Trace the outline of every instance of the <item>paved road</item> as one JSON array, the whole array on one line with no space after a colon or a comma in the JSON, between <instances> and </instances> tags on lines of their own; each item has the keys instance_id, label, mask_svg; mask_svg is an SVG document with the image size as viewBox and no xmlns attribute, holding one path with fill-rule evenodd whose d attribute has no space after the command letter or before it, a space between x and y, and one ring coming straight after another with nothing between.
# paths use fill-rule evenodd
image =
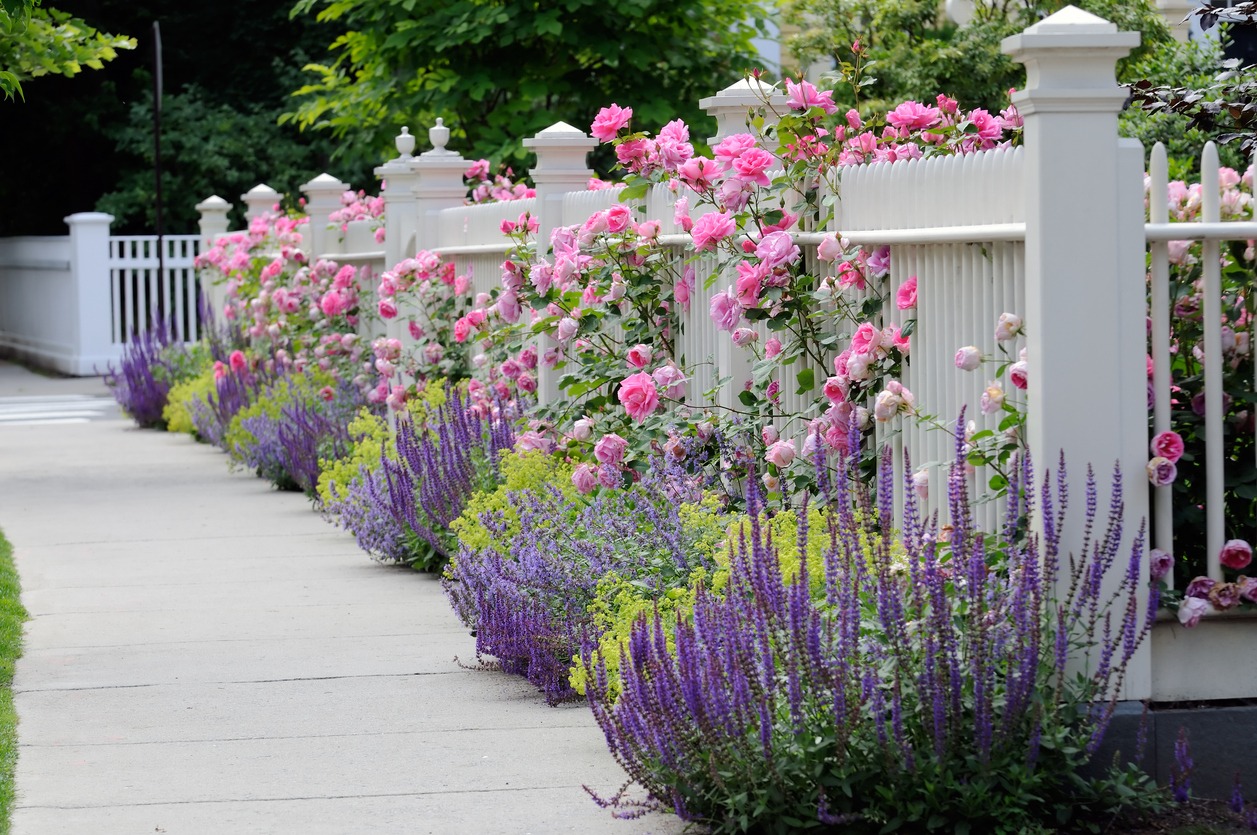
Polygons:
<instances>
[{"instance_id":1,"label":"paved road","mask_svg":"<svg viewBox=\"0 0 1257 835\"><path fill-rule=\"evenodd\" d=\"M452 615L434 579L368 561L348 536L324 523L301 496L277 493L245 473L230 473L221 454L181 436L135 430L119 419L52 425L10 421L0 427L0 523L13 543L31 620L14 687L21 726L14 833L620 833L681 831L673 819L616 822L587 798L581 784L611 793L623 779L585 707L548 708L525 682L496 673L464 669L454 659L473 661L473 641ZM13 394L13 374L0 367L0 397Z\"/></svg>"}]
</instances>

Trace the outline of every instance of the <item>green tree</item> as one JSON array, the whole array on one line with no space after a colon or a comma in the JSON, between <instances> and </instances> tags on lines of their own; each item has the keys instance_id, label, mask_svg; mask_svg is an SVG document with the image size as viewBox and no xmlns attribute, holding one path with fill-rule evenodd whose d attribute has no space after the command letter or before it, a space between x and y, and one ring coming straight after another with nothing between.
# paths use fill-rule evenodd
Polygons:
<instances>
[{"instance_id":1,"label":"green tree","mask_svg":"<svg viewBox=\"0 0 1257 835\"><path fill-rule=\"evenodd\" d=\"M34 0L5 0L0 6L0 90L6 99L24 96L21 82L46 75L74 76L84 68L101 69L104 63L117 57L118 50L135 48L136 42L132 38L108 34L99 31L81 19L55 9L34 5Z\"/></svg>"},{"instance_id":2,"label":"green tree","mask_svg":"<svg viewBox=\"0 0 1257 835\"><path fill-rule=\"evenodd\" d=\"M337 24L345 30L331 45L334 62L307 66L315 79L297 91L298 108L287 116L305 129L328 131L344 146L386 153L400 125L407 124L417 133L439 115L454 131L463 154L517 160L525 155L518 142L560 119L585 128L601 106L614 102L634 108L637 124L653 129L679 116L692 125L705 119L696 101L739 79L755 62L752 42L763 14L757 0L563 0L549 4L533 0L298 0L293 16L317 14L318 20Z\"/></svg>"},{"instance_id":3,"label":"green tree","mask_svg":"<svg viewBox=\"0 0 1257 835\"><path fill-rule=\"evenodd\" d=\"M1173 44L1168 29L1151 0L975 0L973 21L960 28L944 14L942 0L786 0L786 20L800 29L788 45L803 68L816 62L850 61L852 42L859 40L872 64L870 72L878 81L860 95L874 97L876 106L896 104L906 99L925 100L946 92L967 107L983 107L995 111L1007 105L1007 91L1024 83L1024 69L999 51L1001 41L1070 3L1115 23L1121 30L1142 32L1142 45L1118 66L1123 76L1134 63Z\"/></svg>"}]
</instances>

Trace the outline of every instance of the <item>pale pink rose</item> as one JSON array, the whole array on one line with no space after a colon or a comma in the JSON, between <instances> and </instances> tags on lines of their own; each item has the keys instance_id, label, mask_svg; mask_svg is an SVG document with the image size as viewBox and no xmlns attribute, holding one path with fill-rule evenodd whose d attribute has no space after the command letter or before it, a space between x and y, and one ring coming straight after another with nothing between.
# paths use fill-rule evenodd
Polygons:
<instances>
[{"instance_id":1,"label":"pale pink rose","mask_svg":"<svg viewBox=\"0 0 1257 835\"><path fill-rule=\"evenodd\" d=\"M981 397L981 410L983 414L991 415L1003 409L1005 401L1005 392L998 382L993 381L988 384Z\"/></svg>"},{"instance_id":2,"label":"pale pink rose","mask_svg":"<svg viewBox=\"0 0 1257 835\"><path fill-rule=\"evenodd\" d=\"M1005 312L1000 315L995 332L995 336L996 340L1002 342L1010 340L1021 332L1023 322L1021 318L1017 315Z\"/></svg>"},{"instance_id":3,"label":"pale pink rose","mask_svg":"<svg viewBox=\"0 0 1257 835\"><path fill-rule=\"evenodd\" d=\"M1219 559L1222 565L1233 570L1241 570L1247 567L1252 561L1252 548L1245 540L1233 539L1226 542L1221 551Z\"/></svg>"},{"instance_id":4,"label":"pale pink rose","mask_svg":"<svg viewBox=\"0 0 1257 835\"><path fill-rule=\"evenodd\" d=\"M470 278L464 274L460 274L455 277L452 287L455 295L462 295L468 292L471 286Z\"/></svg>"},{"instance_id":5,"label":"pale pink rose","mask_svg":"<svg viewBox=\"0 0 1257 835\"><path fill-rule=\"evenodd\" d=\"M780 438L779 432L775 426L768 424L761 428L761 437L765 446L770 446L778 441Z\"/></svg>"},{"instance_id":6,"label":"pale pink rose","mask_svg":"<svg viewBox=\"0 0 1257 835\"><path fill-rule=\"evenodd\" d=\"M690 232L694 226L694 222L689 214L689 202L687 197L682 197L677 199L674 205L674 224L684 232Z\"/></svg>"},{"instance_id":7,"label":"pale pink rose","mask_svg":"<svg viewBox=\"0 0 1257 835\"><path fill-rule=\"evenodd\" d=\"M574 470L572 474L571 479L573 485L579 493L583 495L588 494L597 486L598 480L595 468L589 464L580 464Z\"/></svg>"},{"instance_id":8,"label":"pale pink rose","mask_svg":"<svg viewBox=\"0 0 1257 835\"><path fill-rule=\"evenodd\" d=\"M1187 628L1192 628L1198 625L1201 618L1209 609L1209 605L1206 600L1194 597L1182 599L1178 607L1177 614L1180 624Z\"/></svg>"},{"instance_id":9,"label":"pale pink rose","mask_svg":"<svg viewBox=\"0 0 1257 835\"><path fill-rule=\"evenodd\" d=\"M1009 366L1009 378L1011 383L1019 390L1026 390L1028 386L1028 365L1024 360L1020 360Z\"/></svg>"},{"instance_id":10,"label":"pale pink rose","mask_svg":"<svg viewBox=\"0 0 1257 835\"><path fill-rule=\"evenodd\" d=\"M1160 549L1153 549L1149 554L1150 575L1152 580L1159 581L1167 577L1171 573L1174 563L1173 556L1167 551Z\"/></svg>"},{"instance_id":11,"label":"pale pink rose","mask_svg":"<svg viewBox=\"0 0 1257 835\"><path fill-rule=\"evenodd\" d=\"M650 363L653 353L651 347L644 344L638 344L629 349L626 356L628 364L640 370Z\"/></svg>"},{"instance_id":12,"label":"pale pink rose","mask_svg":"<svg viewBox=\"0 0 1257 835\"><path fill-rule=\"evenodd\" d=\"M873 355L882 344L882 332L870 323L866 323L860 325L851 340L851 352L856 355Z\"/></svg>"},{"instance_id":13,"label":"pale pink rose","mask_svg":"<svg viewBox=\"0 0 1257 835\"><path fill-rule=\"evenodd\" d=\"M374 364L376 370L382 377L387 378L392 377L395 372L395 367L393 363L386 359L377 359Z\"/></svg>"},{"instance_id":14,"label":"pale pink rose","mask_svg":"<svg viewBox=\"0 0 1257 835\"><path fill-rule=\"evenodd\" d=\"M653 372L653 378L659 389L665 397L675 400L682 400L685 395L686 378L678 367L670 363L660 367Z\"/></svg>"},{"instance_id":15,"label":"pale pink rose","mask_svg":"<svg viewBox=\"0 0 1257 835\"><path fill-rule=\"evenodd\" d=\"M517 360L513 359L508 359L501 364L500 369L502 375L511 380L517 379L524 370Z\"/></svg>"},{"instance_id":16,"label":"pale pink rose","mask_svg":"<svg viewBox=\"0 0 1257 835\"><path fill-rule=\"evenodd\" d=\"M594 456L600 463L615 466L620 464L629 443L616 433L608 433L597 441L594 448Z\"/></svg>"},{"instance_id":17,"label":"pale pink rose","mask_svg":"<svg viewBox=\"0 0 1257 835\"><path fill-rule=\"evenodd\" d=\"M794 242L793 237L786 231L776 231L764 236L755 249L755 255L767 269L773 269L797 262L801 257L801 250Z\"/></svg>"},{"instance_id":18,"label":"pale pink rose","mask_svg":"<svg viewBox=\"0 0 1257 835\"><path fill-rule=\"evenodd\" d=\"M822 240L818 247L817 255L820 260L828 262L832 262L843 256L843 248L836 234L828 234Z\"/></svg>"},{"instance_id":19,"label":"pale pink rose","mask_svg":"<svg viewBox=\"0 0 1257 835\"><path fill-rule=\"evenodd\" d=\"M1241 598L1252 603L1257 603L1257 578L1250 577L1241 575L1236 582L1239 592Z\"/></svg>"},{"instance_id":20,"label":"pale pink rose","mask_svg":"<svg viewBox=\"0 0 1257 835\"><path fill-rule=\"evenodd\" d=\"M444 357L444 348L441 344L433 342L426 345L423 350L424 356L429 365L434 365L440 362Z\"/></svg>"},{"instance_id":21,"label":"pale pink rose","mask_svg":"<svg viewBox=\"0 0 1257 835\"><path fill-rule=\"evenodd\" d=\"M929 471L925 469L919 469L913 475L913 489L918 498L923 501L928 500L929 490Z\"/></svg>"},{"instance_id":22,"label":"pale pink rose","mask_svg":"<svg viewBox=\"0 0 1257 835\"><path fill-rule=\"evenodd\" d=\"M519 389L527 393L534 393L537 388L537 382L531 373L525 371L520 374L515 383Z\"/></svg>"},{"instance_id":23,"label":"pale pink rose","mask_svg":"<svg viewBox=\"0 0 1257 835\"><path fill-rule=\"evenodd\" d=\"M658 391L654 379L649 373L639 372L624 379L620 384L617 397L631 418L640 423L658 407L659 403Z\"/></svg>"},{"instance_id":24,"label":"pale pink rose","mask_svg":"<svg viewBox=\"0 0 1257 835\"><path fill-rule=\"evenodd\" d=\"M569 316L561 319L558 323L556 329L556 338L561 342L565 342L571 339L577 332L579 328L579 324L576 319Z\"/></svg>"},{"instance_id":25,"label":"pale pink rose","mask_svg":"<svg viewBox=\"0 0 1257 835\"><path fill-rule=\"evenodd\" d=\"M1176 464L1184 452L1184 441L1177 432L1167 431L1158 434L1152 440L1150 447L1152 454L1166 459Z\"/></svg>"},{"instance_id":26,"label":"pale pink rose","mask_svg":"<svg viewBox=\"0 0 1257 835\"><path fill-rule=\"evenodd\" d=\"M761 479L766 491L770 493L774 493L778 491L780 486L780 479L770 473L766 472L762 474Z\"/></svg>"},{"instance_id":27,"label":"pale pink rose","mask_svg":"<svg viewBox=\"0 0 1257 835\"><path fill-rule=\"evenodd\" d=\"M1150 459L1145 467L1149 480L1153 486L1160 487L1166 486L1174 482L1177 476L1176 465L1166 458L1155 456Z\"/></svg>"},{"instance_id":28,"label":"pale pink rose","mask_svg":"<svg viewBox=\"0 0 1257 835\"><path fill-rule=\"evenodd\" d=\"M749 327L739 327L732 332L732 339L735 345L740 347L744 347L757 341L759 337L759 333Z\"/></svg>"},{"instance_id":29,"label":"pale pink rose","mask_svg":"<svg viewBox=\"0 0 1257 835\"><path fill-rule=\"evenodd\" d=\"M720 330L732 332L741 320L742 310L732 287L724 293L716 294L710 302L709 313L712 320Z\"/></svg>"},{"instance_id":30,"label":"pale pink rose","mask_svg":"<svg viewBox=\"0 0 1257 835\"><path fill-rule=\"evenodd\" d=\"M917 276L910 276L900 287L897 293L896 300L898 309L903 310L914 308L917 303Z\"/></svg>"},{"instance_id":31,"label":"pale pink rose","mask_svg":"<svg viewBox=\"0 0 1257 835\"><path fill-rule=\"evenodd\" d=\"M583 442L588 441L592 436L593 428L593 424L591 420L587 418L581 418L574 422L570 435L575 440Z\"/></svg>"},{"instance_id":32,"label":"pale pink rose","mask_svg":"<svg viewBox=\"0 0 1257 835\"><path fill-rule=\"evenodd\" d=\"M526 431L519 434L516 440L515 449L522 452L536 451L549 452L552 445L549 439L537 431Z\"/></svg>"},{"instance_id":33,"label":"pale pink rose","mask_svg":"<svg viewBox=\"0 0 1257 835\"><path fill-rule=\"evenodd\" d=\"M877 395L874 406L874 417L881 422L887 422L898 413L903 404L902 398L890 390L884 390Z\"/></svg>"},{"instance_id":34,"label":"pale pink rose","mask_svg":"<svg viewBox=\"0 0 1257 835\"><path fill-rule=\"evenodd\" d=\"M854 354L847 360L846 367L847 377L850 381L857 382L863 381L869 377L871 372L871 365L875 358L871 355L865 354Z\"/></svg>"},{"instance_id":35,"label":"pale pink rose","mask_svg":"<svg viewBox=\"0 0 1257 835\"><path fill-rule=\"evenodd\" d=\"M794 440L779 440L768 446L765 456L766 461L780 469L789 467L796 455L795 444Z\"/></svg>"},{"instance_id":36,"label":"pale pink rose","mask_svg":"<svg viewBox=\"0 0 1257 835\"><path fill-rule=\"evenodd\" d=\"M615 139L618 132L628 124L633 114L632 108L621 108L614 103L601 109L596 116L591 126L591 135L602 143L610 142Z\"/></svg>"},{"instance_id":37,"label":"pale pink rose","mask_svg":"<svg viewBox=\"0 0 1257 835\"><path fill-rule=\"evenodd\" d=\"M974 346L966 346L959 349L954 358L955 366L959 369L967 371L972 371L977 369L981 365L982 359L982 355L979 349Z\"/></svg>"},{"instance_id":38,"label":"pale pink rose","mask_svg":"<svg viewBox=\"0 0 1257 835\"><path fill-rule=\"evenodd\" d=\"M653 240L659 236L661 225L658 220L647 220L635 225L635 231L638 236L645 240Z\"/></svg>"},{"instance_id":39,"label":"pale pink rose","mask_svg":"<svg viewBox=\"0 0 1257 835\"><path fill-rule=\"evenodd\" d=\"M407 393L405 387L401 385L394 385L386 399L386 405L393 411L402 411L405 407L407 399Z\"/></svg>"},{"instance_id":40,"label":"pale pink rose","mask_svg":"<svg viewBox=\"0 0 1257 835\"><path fill-rule=\"evenodd\" d=\"M694 246L697 251L704 251L714 249L717 243L732 234L736 229L736 222L730 212L713 212L701 216L694 224L692 232Z\"/></svg>"},{"instance_id":41,"label":"pale pink rose","mask_svg":"<svg viewBox=\"0 0 1257 835\"><path fill-rule=\"evenodd\" d=\"M768 339L764 346L765 358L772 359L779 355L783 349L780 339L774 336Z\"/></svg>"},{"instance_id":42,"label":"pale pink rose","mask_svg":"<svg viewBox=\"0 0 1257 835\"><path fill-rule=\"evenodd\" d=\"M826 381L823 386L822 391L825 396L831 403L836 405L845 402L849 388L849 383L845 377L831 376Z\"/></svg>"}]
</instances>

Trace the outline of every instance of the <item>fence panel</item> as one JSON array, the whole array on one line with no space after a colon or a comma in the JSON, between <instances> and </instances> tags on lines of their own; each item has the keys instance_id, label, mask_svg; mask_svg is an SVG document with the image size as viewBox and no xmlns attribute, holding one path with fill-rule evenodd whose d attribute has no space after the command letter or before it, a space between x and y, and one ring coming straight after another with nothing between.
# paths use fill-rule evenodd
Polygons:
<instances>
[{"instance_id":1,"label":"fence panel","mask_svg":"<svg viewBox=\"0 0 1257 835\"><path fill-rule=\"evenodd\" d=\"M155 318L170 319L175 339L186 342L196 341L200 335L198 307L199 280L194 269L194 261L200 246L200 235L168 235L163 237L164 259L159 259L157 235L140 236L110 236L109 243L110 286L112 301L110 334L112 342L119 345L127 343L134 332L145 330Z\"/></svg>"}]
</instances>

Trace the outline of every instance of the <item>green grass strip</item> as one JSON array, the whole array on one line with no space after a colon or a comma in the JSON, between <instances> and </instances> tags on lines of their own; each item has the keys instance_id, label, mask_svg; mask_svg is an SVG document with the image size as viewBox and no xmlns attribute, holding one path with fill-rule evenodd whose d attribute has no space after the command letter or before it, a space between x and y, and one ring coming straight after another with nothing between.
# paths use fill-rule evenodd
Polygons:
<instances>
[{"instance_id":1,"label":"green grass strip","mask_svg":"<svg viewBox=\"0 0 1257 835\"><path fill-rule=\"evenodd\" d=\"M12 557L12 547L0 531L0 834L6 835L10 831L11 809L14 799L14 774L18 754L17 717L13 702L12 685L16 660L21 655L22 641L22 626L28 615L20 600L20 583Z\"/></svg>"}]
</instances>

